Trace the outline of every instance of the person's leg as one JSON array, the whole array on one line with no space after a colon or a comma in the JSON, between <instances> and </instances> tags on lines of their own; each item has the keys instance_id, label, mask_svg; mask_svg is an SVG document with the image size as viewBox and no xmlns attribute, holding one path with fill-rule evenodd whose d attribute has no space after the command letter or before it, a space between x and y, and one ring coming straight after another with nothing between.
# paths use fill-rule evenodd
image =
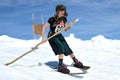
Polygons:
<instances>
[{"instance_id":1,"label":"person's leg","mask_svg":"<svg viewBox=\"0 0 120 80\"><path fill-rule=\"evenodd\" d=\"M70 54L70 56L73 60L73 62L77 62L78 60L78 58L77 60L75 56L72 52L72 54Z\"/></svg>"},{"instance_id":2,"label":"person's leg","mask_svg":"<svg viewBox=\"0 0 120 80\"><path fill-rule=\"evenodd\" d=\"M58 67L61 67L63 64L63 60L64 54L59 54L58 56L59 62Z\"/></svg>"},{"instance_id":3,"label":"person's leg","mask_svg":"<svg viewBox=\"0 0 120 80\"><path fill-rule=\"evenodd\" d=\"M58 71L64 73L69 73L71 71L68 69L67 68L63 63L64 54L59 54L58 56L59 60L58 67Z\"/></svg>"}]
</instances>

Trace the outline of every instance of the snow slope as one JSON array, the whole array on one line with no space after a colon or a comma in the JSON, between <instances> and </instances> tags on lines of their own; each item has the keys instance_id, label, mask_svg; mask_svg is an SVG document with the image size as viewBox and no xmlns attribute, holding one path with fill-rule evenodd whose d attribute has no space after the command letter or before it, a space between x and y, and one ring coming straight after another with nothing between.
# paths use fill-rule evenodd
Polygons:
<instances>
[{"instance_id":1,"label":"snow slope","mask_svg":"<svg viewBox=\"0 0 120 80\"><path fill-rule=\"evenodd\" d=\"M5 35L1 36L0 37L0 80L65 80L63 79L70 80L120 80L120 63L119 65L120 57L120 40L113 40L107 39L101 35L94 37L91 40L83 41L79 39L75 38L73 34L69 34L71 35L68 37L66 37L66 39L68 43L74 52L74 53L78 59L84 63L86 65L90 65L91 67L91 69L89 69L87 74L75 75L73 76L67 75L53 71L48 64L53 63L50 65L54 66L55 65L56 67L56 63L59 57L55 56L51 49L47 41L46 43L45 43L39 46L39 47L40 48L25 56L16 62L12 64L9 66L5 66L4 64L14 59L25 52L32 48L33 46L39 42L40 42L40 38L39 40L22 40L9 37ZM64 63L68 65L72 64L72 61L69 56L64 58ZM73 71L72 68L71 71Z\"/></svg>"}]
</instances>

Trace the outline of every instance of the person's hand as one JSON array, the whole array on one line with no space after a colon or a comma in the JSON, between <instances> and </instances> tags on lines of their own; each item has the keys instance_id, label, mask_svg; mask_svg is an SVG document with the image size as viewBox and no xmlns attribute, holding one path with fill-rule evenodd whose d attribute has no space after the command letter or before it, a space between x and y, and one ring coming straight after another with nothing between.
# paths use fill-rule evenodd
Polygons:
<instances>
[{"instance_id":1,"label":"person's hand","mask_svg":"<svg viewBox=\"0 0 120 80\"><path fill-rule=\"evenodd\" d=\"M41 43L45 43L47 40L46 38L42 38Z\"/></svg>"},{"instance_id":2,"label":"person's hand","mask_svg":"<svg viewBox=\"0 0 120 80\"><path fill-rule=\"evenodd\" d=\"M74 23L72 21L71 23L70 21L69 26L72 27Z\"/></svg>"},{"instance_id":3,"label":"person's hand","mask_svg":"<svg viewBox=\"0 0 120 80\"><path fill-rule=\"evenodd\" d=\"M67 26L67 24L65 25L64 30L66 31L72 27L73 26L73 22L69 23Z\"/></svg>"}]
</instances>

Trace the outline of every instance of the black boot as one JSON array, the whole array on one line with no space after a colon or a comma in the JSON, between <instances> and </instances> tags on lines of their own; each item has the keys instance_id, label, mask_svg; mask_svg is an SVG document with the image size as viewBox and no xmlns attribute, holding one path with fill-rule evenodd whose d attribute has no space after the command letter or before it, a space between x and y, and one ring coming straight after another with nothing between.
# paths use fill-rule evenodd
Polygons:
<instances>
[{"instance_id":1,"label":"black boot","mask_svg":"<svg viewBox=\"0 0 120 80\"><path fill-rule=\"evenodd\" d=\"M70 70L66 68L68 67L63 64L63 59L59 59L58 70L58 72L65 73L66 74L70 72Z\"/></svg>"},{"instance_id":2,"label":"black boot","mask_svg":"<svg viewBox=\"0 0 120 80\"><path fill-rule=\"evenodd\" d=\"M81 61L77 61L72 65L78 68L83 68L83 63L79 62Z\"/></svg>"},{"instance_id":3,"label":"black boot","mask_svg":"<svg viewBox=\"0 0 120 80\"><path fill-rule=\"evenodd\" d=\"M82 64L79 60L78 62L78 58L77 60L76 57L74 57L72 58L74 62L73 66L77 67L78 68L83 68L83 62Z\"/></svg>"},{"instance_id":4,"label":"black boot","mask_svg":"<svg viewBox=\"0 0 120 80\"><path fill-rule=\"evenodd\" d=\"M60 72L66 74L70 73L70 71L71 70L67 69L68 68L64 65L60 66L58 66L58 72Z\"/></svg>"}]
</instances>

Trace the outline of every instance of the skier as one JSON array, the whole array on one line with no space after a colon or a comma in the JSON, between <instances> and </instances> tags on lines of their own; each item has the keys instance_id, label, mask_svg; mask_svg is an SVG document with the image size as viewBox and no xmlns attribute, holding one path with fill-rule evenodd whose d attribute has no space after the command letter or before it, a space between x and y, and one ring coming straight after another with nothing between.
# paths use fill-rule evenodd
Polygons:
<instances>
[{"instance_id":1,"label":"skier","mask_svg":"<svg viewBox=\"0 0 120 80\"><path fill-rule=\"evenodd\" d=\"M58 65L58 69L57 70L62 73L70 73L70 71L63 63L63 59L64 55L66 56L70 55L70 56L72 59L74 63L73 65L76 67L81 68L83 67L83 63L82 63L79 61L78 60L75 56L73 52L70 48L66 41L61 33L57 35L48 41L50 42L49 43L52 48L53 52L54 50L55 55L58 55L59 61ZM54 16L49 18L47 23L43 26L42 33L42 38L41 42L44 43L46 41L45 34L46 28L50 26L50 30L48 34L48 37L52 36L52 35L62 29L63 27L70 26L70 27L73 26L72 22L67 25L66 22L67 22L67 18L66 18L68 15L66 8L66 6L61 4L58 4L56 7L56 12Z\"/></svg>"}]
</instances>

